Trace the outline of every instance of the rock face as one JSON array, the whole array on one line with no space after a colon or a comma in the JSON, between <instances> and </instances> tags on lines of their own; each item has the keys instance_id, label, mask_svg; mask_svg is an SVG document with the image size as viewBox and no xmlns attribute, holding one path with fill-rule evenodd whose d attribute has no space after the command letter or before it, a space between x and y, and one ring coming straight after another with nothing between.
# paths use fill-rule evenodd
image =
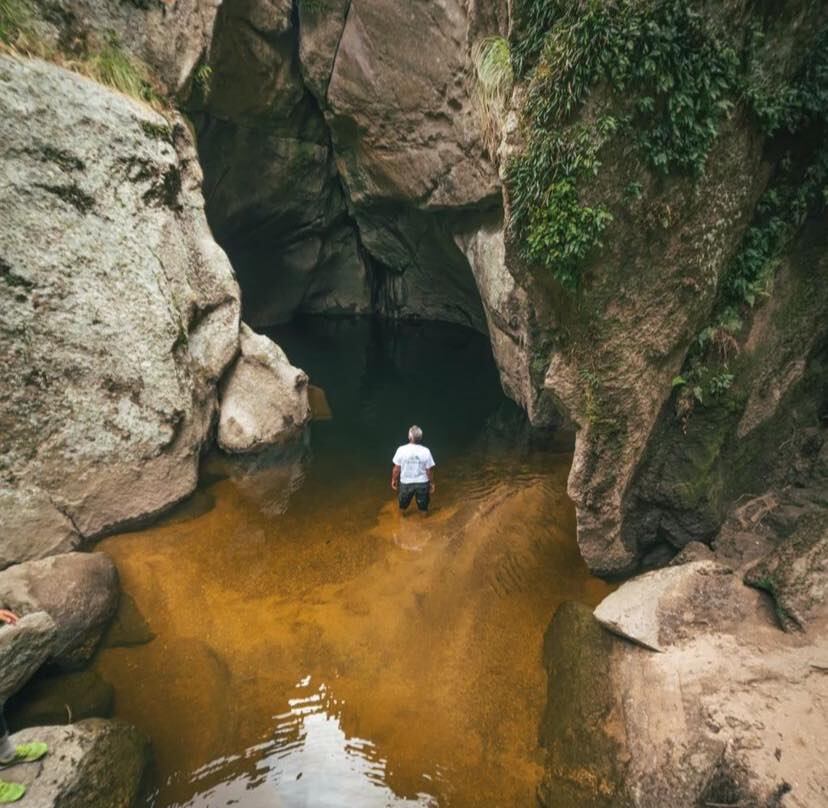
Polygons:
<instances>
[{"instance_id":1,"label":"rock face","mask_svg":"<svg viewBox=\"0 0 828 808\"><path fill-rule=\"evenodd\" d=\"M805 629L811 619L825 609L828 598L828 508L807 514L800 526L775 549L746 571L745 579L747 583L769 592L774 599L778 617L784 629Z\"/></svg>"},{"instance_id":2,"label":"rock face","mask_svg":"<svg viewBox=\"0 0 828 808\"><path fill-rule=\"evenodd\" d=\"M453 240L459 218L498 207L499 185L496 170L484 151L481 130L468 85L468 47L479 31L505 30L505 14L441 3L416 2L403 7L380 0L299 3L296 16L290 2L228 0L219 13L210 64L214 73L209 93L196 92L191 100L207 182L208 215L220 242L229 251L245 291L245 319L255 326L282 322L298 311L333 313L379 312L392 317L424 317L454 321L482 330L486 322L469 264Z\"/></svg>"},{"instance_id":3,"label":"rock face","mask_svg":"<svg viewBox=\"0 0 828 808\"><path fill-rule=\"evenodd\" d=\"M658 571L661 592L653 603L640 599L641 587L653 588L653 573L628 582L599 605L596 614L602 622L635 639L638 645L605 633L584 607L564 606L550 626L546 647L550 694L541 734L548 751L546 774L539 792L542 805L652 808L667 805L813 806L825 802L828 773L824 752L828 743L823 716L828 704L828 683L824 674L828 660L828 615L824 612L812 622L810 643L777 629L763 596L710 562L695 562ZM657 637L662 654L641 647Z\"/></svg>"},{"instance_id":4,"label":"rock face","mask_svg":"<svg viewBox=\"0 0 828 808\"><path fill-rule=\"evenodd\" d=\"M16 744L38 741L47 742L50 751L41 761L9 770L3 775L5 779L23 784L28 788L23 802L39 808L123 808L134 804L148 759L149 746L146 739L134 728L122 722L102 719L88 719L68 726L37 727L20 731L12 736L12 742Z\"/></svg>"},{"instance_id":5,"label":"rock face","mask_svg":"<svg viewBox=\"0 0 828 808\"><path fill-rule=\"evenodd\" d=\"M193 71L209 49L215 17L220 4L212 0L178 0L174 3L137 2L124 4L107 2L103 0L35 0L45 22L41 24L42 35L74 51L82 52L89 46L99 46L113 40L121 47L144 62L169 93L175 94L182 90L192 78Z\"/></svg>"},{"instance_id":6,"label":"rock face","mask_svg":"<svg viewBox=\"0 0 828 808\"><path fill-rule=\"evenodd\" d=\"M5 181L0 191L0 359L7 375L0 391L0 488L3 506L0 518L0 565L74 548L78 542L159 510L187 495L195 487L199 454L216 413L216 384L238 349L239 293L230 265L208 230L200 190L201 174L186 125L178 118L172 124L143 105L50 64L0 56L0 160Z\"/></svg>"},{"instance_id":7,"label":"rock face","mask_svg":"<svg viewBox=\"0 0 828 808\"><path fill-rule=\"evenodd\" d=\"M13 566L0 573L0 602L8 608L21 614L43 611L49 614L57 629L50 658L63 668L77 668L88 662L95 650L107 625L116 612L118 600L118 577L116 568L108 556L101 553L69 553Z\"/></svg>"},{"instance_id":8,"label":"rock face","mask_svg":"<svg viewBox=\"0 0 828 808\"><path fill-rule=\"evenodd\" d=\"M732 503L744 493L759 493L799 452L801 431L821 426L828 298L814 278L825 273L826 241L818 202L803 212L763 265L764 290L735 299L745 261L757 260L756 243L768 235L768 205L785 193L806 192L808 171L820 173L821 159L805 129L773 138L736 94L733 112L721 118L699 177L655 171L647 155L629 149L630 133L609 138L598 148L599 169L577 181L581 205L602 206L613 216L601 236L602 246L591 251L581 263L579 292L563 290L549 270L530 266L507 249L507 264L533 303L536 326L545 338L545 387L565 416L579 428L568 492L577 506L579 545L591 569L606 576L630 574L658 544L673 554L690 541L711 541ZM808 58L821 59L818 32L826 21L819 4L791 2L789 23L768 23L758 61L761 70L781 86L795 81ZM623 117L644 87L630 83L624 93L599 81L550 136L561 135L567 126L590 127L603 116ZM702 11L703 28L726 38L725 30L747 30L756 22L744 5L728 2L716 11ZM776 149L781 140L802 164L801 173L789 177ZM507 161L522 152L524 128L517 125L503 144ZM699 372L706 381L695 382L690 372L702 345L708 345ZM526 113L525 87L514 94L517 113ZM513 223L511 201L507 198L507 222Z\"/></svg>"},{"instance_id":9,"label":"rock face","mask_svg":"<svg viewBox=\"0 0 828 808\"><path fill-rule=\"evenodd\" d=\"M24 685L54 651L56 643L56 627L50 616L42 611L23 616L14 626L5 625L0 628L0 669L2 673L0 684L0 706Z\"/></svg>"},{"instance_id":10,"label":"rock face","mask_svg":"<svg viewBox=\"0 0 828 808\"><path fill-rule=\"evenodd\" d=\"M308 401L308 377L304 372L292 366L283 351L269 339L252 331L248 326L242 324L240 341L241 351L221 386L221 412L218 431L218 445L226 451L235 453L255 451L284 443L298 436L310 420L310 407Z\"/></svg>"}]
</instances>

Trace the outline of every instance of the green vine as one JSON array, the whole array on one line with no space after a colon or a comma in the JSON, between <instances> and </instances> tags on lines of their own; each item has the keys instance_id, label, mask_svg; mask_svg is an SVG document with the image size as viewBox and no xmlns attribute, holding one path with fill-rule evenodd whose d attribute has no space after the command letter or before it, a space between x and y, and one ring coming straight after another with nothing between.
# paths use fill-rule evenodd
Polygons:
<instances>
[{"instance_id":1,"label":"green vine","mask_svg":"<svg viewBox=\"0 0 828 808\"><path fill-rule=\"evenodd\" d=\"M703 19L680 0L655 0L648 2L590 0L579 4L522 0L512 53L514 72L528 81L525 112L526 148L507 165L507 180L513 211L512 226L525 259L548 269L565 287L577 288L584 259L601 244L601 234L613 217L605 206L583 204L578 179L598 172L598 150L616 133L634 144L644 162L655 172L701 174L722 118L732 109L738 84L739 59L734 49L721 44L704 26ZM598 127L567 123L599 83L608 88L616 114L601 116Z\"/></svg>"},{"instance_id":2,"label":"green vine","mask_svg":"<svg viewBox=\"0 0 828 808\"><path fill-rule=\"evenodd\" d=\"M682 374L672 382L678 390L676 409L679 417L685 425L696 404L706 405L721 397L734 383L731 361L739 354L738 337L751 310L769 296L776 271L784 254L807 219L823 215L828 201L828 33L819 35L801 71L788 85L776 88L773 94L756 92L755 75L751 75L746 96L760 124L768 135L782 132L785 139L794 133L800 137L796 159L789 151L779 162L774 177L756 207L752 223L746 232L737 252L725 270L711 323L698 334L688 354Z\"/></svg>"}]
</instances>

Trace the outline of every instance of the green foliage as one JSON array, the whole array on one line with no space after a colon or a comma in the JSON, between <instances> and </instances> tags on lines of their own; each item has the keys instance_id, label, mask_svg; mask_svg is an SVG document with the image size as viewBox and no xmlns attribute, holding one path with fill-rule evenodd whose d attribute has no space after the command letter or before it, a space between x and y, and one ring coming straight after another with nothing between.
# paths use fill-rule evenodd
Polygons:
<instances>
[{"instance_id":1,"label":"green foliage","mask_svg":"<svg viewBox=\"0 0 828 808\"><path fill-rule=\"evenodd\" d=\"M794 132L816 121L824 121L828 107L828 30L824 30L818 36L802 68L792 82L782 84L771 81L763 72L761 59L752 59L751 70L745 82L745 98L764 132L770 136L781 130ZM755 51L763 41L763 32L753 29L751 47Z\"/></svg>"},{"instance_id":2,"label":"green foliage","mask_svg":"<svg viewBox=\"0 0 828 808\"><path fill-rule=\"evenodd\" d=\"M743 238L740 248L725 271L711 325L704 328L697 336L689 352L682 375L673 380L673 388L679 388L678 414L685 423L695 403L707 405L714 399L719 399L730 389L735 379L730 367L730 360L740 352L737 337L750 310L769 294L773 278L781 257L807 218L823 215L828 201L828 145L823 138L802 165L795 166L790 159L784 159L772 184L757 206L753 222Z\"/></svg>"},{"instance_id":3,"label":"green foliage","mask_svg":"<svg viewBox=\"0 0 828 808\"><path fill-rule=\"evenodd\" d=\"M524 0L519 4L511 57L516 75L529 78L525 115L527 148L507 166L507 182L513 207L512 226L524 258L547 269L564 285L574 289L580 281L580 269L588 255L601 245L601 235L613 216L604 206L583 204L578 179L598 172L598 151L616 132L635 145L644 161L656 172L701 174L722 118L730 111L737 86L739 61L734 50L719 43L705 28L701 17L680 0L670 0L564 3ZM599 82L610 90L610 101L621 114L601 118L597 127L574 126L569 121ZM628 199L638 198L643 187L633 182L624 193Z\"/></svg>"},{"instance_id":4,"label":"green foliage","mask_svg":"<svg viewBox=\"0 0 828 808\"><path fill-rule=\"evenodd\" d=\"M828 191L828 145L823 144L816 152L807 166L800 172L784 168L790 164L783 161L780 176L759 202L752 225L744 236L740 249L729 266L723 283L718 318L719 324L738 317L738 311L741 306L754 307L759 299L767 295L771 281L780 258L793 237L807 218L818 213L825 208Z\"/></svg>"},{"instance_id":5,"label":"green foliage","mask_svg":"<svg viewBox=\"0 0 828 808\"><path fill-rule=\"evenodd\" d=\"M204 97L208 96L210 92L213 72L213 68L207 64L201 64L196 70L194 76L194 80L200 89Z\"/></svg>"},{"instance_id":6,"label":"green foliage","mask_svg":"<svg viewBox=\"0 0 828 808\"><path fill-rule=\"evenodd\" d=\"M558 134L541 130L534 133L524 153L511 161L507 167L512 209L512 227L522 235L521 252L526 259L551 271L558 281L571 290L578 287L580 266L589 253L600 244L601 234L613 217L607 209L581 204L577 191L577 181L580 176L596 174L601 166L596 156L601 146L616 130L617 121L608 115L594 127L575 125Z\"/></svg>"},{"instance_id":7,"label":"green foliage","mask_svg":"<svg viewBox=\"0 0 828 808\"><path fill-rule=\"evenodd\" d=\"M328 0L299 0L299 8L301 12L311 14L320 14L328 9Z\"/></svg>"},{"instance_id":8,"label":"green foliage","mask_svg":"<svg viewBox=\"0 0 828 808\"><path fill-rule=\"evenodd\" d=\"M33 12L27 0L0 0L0 43L12 47L17 45L29 35L33 16Z\"/></svg>"},{"instance_id":9,"label":"green foliage","mask_svg":"<svg viewBox=\"0 0 828 808\"><path fill-rule=\"evenodd\" d=\"M499 36L490 36L479 41L472 47L471 56L475 72L478 104L483 122L485 136L490 153L495 152L503 124L503 116L513 84L513 74L508 40Z\"/></svg>"}]
</instances>

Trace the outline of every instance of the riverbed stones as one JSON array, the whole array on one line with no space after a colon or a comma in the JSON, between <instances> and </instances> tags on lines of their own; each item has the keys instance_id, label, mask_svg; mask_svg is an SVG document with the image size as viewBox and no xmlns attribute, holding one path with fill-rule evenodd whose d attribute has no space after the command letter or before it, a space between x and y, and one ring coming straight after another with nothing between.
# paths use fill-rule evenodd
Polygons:
<instances>
[{"instance_id":1,"label":"riverbed stones","mask_svg":"<svg viewBox=\"0 0 828 808\"><path fill-rule=\"evenodd\" d=\"M27 786L27 793L22 804L35 808L123 808L133 805L137 797L142 776L148 762L149 745L145 737L135 728L121 721L93 718L66 726L30 727L11 736L14 744L42 741L49 745L49 753L37 763L18 766L4 771L3 778Z\"/></svg>"},{"instance_id":2,"label":"riverbed stones","mask_svg":"<svg viewBox=\"0 0 828 808\"><path fill-rule=\"evenodd\" d=\"M216 412L216 383L238 349L239 291L226 256L213 240L204 217L197 157L186 123L174 116L164 117L144 105L57 66L34 60L0 56L0 160L4 180L0 193L0 361L6 371L0 391L0 486L4 505L0 519L0 560L5 564L73 548L80 539L96 536L137 518L151 515L184 497L195 488L199 457Z\"/></svg>"},{"instance_id":3,"label":"riverbed stones","mask_svg":"<svg viewBox=\"0 0 828 808\"><path fill-rule=\"evenodd\" d=\"M264 335L256 334L246 324L242 324L240 338L241 352L221 386L221 412L218 431L218 445L226 451L236 453L251 452L286 443L301 434L311 416L307 393L308 377L303 371L291 365L281 348Z\"/></svg>"},{"instance_id":4,"label":"riverbed stones","mask_svg":"<svg viewBox=\"0 0 828 808\"><path fill-rule=\"evenodd\" d=\"M69 669L80 667L90 659L100 640L104 630L116 611L119 591L117 570L109 557L101 553L69 553L13 566L0 573L0 603L19 614L44 611L50 615L56 628L56 635L50 658L62 668Z\"/></svg>"},{"instance_id":5,"label":"riverbed stones","mask_svg":"<svg viewBox=\"0 0 828 808\"><path fill-rule=\"evenodd\" d=\"M53 653L56 647L57 631L51 616L41 611L22 616L15 625L0 625L0 698L0 706L12 695L17 692Z\"/></svg>"}]
</instances>

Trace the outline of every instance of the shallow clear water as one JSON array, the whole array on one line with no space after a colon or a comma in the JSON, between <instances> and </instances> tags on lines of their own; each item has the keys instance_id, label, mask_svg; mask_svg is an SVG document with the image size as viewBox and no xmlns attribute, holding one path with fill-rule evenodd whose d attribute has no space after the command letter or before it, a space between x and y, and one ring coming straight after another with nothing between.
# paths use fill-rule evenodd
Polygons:
<instances>
[{"instance_id":1,"label":"shallow clear water","mask_svg":"<svg viewBox=\"0 0 828 808\"><path fill-rule=\"evenodd\" d=\"M605 584L589 576L575 545L573 509L564 492L571 458L562 439L534 436L501 391L485 338L461 329L430 324L382 327L367 321L312 320L274 334L290 356L327 394L334 419L313 424L307 443L282 458L260 457L238 462L215 456L207 458L199 491L158 525L100 543L117 563L123 585L158 636L145 646L103 650L96 667L116 687L116 713L145 730L155 742L157 781L148 803L157 806L329 807L333 806L532 806L541 768L536 735L547 687L541 661L542 634L557 605L567 598L595 604L608 591ZM420 423L437 462L437 490L431 515L400 517L388 485L391 456L412 422Z\"/></svg>"}]
</instances>

